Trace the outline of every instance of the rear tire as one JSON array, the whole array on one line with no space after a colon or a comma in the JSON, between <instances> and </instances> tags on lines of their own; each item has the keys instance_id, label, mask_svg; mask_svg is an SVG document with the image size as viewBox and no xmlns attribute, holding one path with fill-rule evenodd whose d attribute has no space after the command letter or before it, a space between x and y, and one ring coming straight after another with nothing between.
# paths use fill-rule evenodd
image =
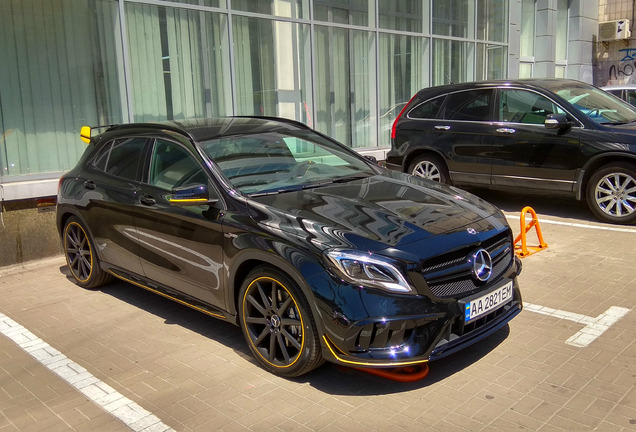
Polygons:
<instances>
[{"instance_id":1,"label":"rear tire","mask_svg":"<svg viewBox=\"0 0 636 432\"><path fill-rule=\"evenodd\" d=\"M251 352L263 368L279 376L286 377L296 377L307 373L321 365L323 362L317 329L310 309L298 286L286 275L268 266L260 266L249 273L242 285L239 296L239 316L240 326Z\"/></svg>"},{"instance_id":2,"label":"rear tire","mask_svg":"<svg viewBox=\"0 0 636 432\"><path fill-rule=\"evenodd\" d=\"M64 252L69 269L76 283L80 286L86 288L97 288L107 283L112 279L111 275L101 269L92 238L88 233L88 231L76 217L71 217L66 222L63 233L63 244Z\"/></svg>"},{"instance_id":3,"label":"rear tire","mask_svg":"<svg viewBox=\"0 0 636 432\"><path fill-rule=\"evenodd\" d=\"M448 172L444 163L439 157L429 154L424 154L426 155L419 156L411 163L408 169L408 173L414 176L425 178L430 180L448 184L449 180Z\"/></svg>"},{"instance_id":4,"label":"rear tire","mask_svg":"<svg viewBox=\"0 0 636 432\"><path fill-rule=\"evenodd\" d=\"M596 217L605 222L620 224L631 224L636 222L636 166L630 163L618 162L601 167L591 177L587 186L586 195L589 208Z\"/></svg>"}]
</instances>

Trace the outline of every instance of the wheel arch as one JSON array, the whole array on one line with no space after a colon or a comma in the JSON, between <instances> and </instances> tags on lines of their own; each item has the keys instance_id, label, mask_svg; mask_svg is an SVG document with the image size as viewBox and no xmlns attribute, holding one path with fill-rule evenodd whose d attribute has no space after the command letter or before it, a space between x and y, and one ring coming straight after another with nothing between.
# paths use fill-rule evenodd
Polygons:
<instances>
[{"instance_id":1,"label":"wheel arch","mask_svg":"<svg viewBox=\"0 0 636 432\"><path fill-rule=\"evenodd\" d=\"M58 209L56 220L56 227L61 238L63 234L64 228L68 220L72 217L77 217L83 222L82 218L75 212L68 209L64 210L66 211L61 211Z\"/></svg>"},{"instance_id":2,"label":"wheel arch","mask_svg":"<svg viewBox=\"0 0 636 432\"><path fill-rule=\"evenodd\" d=\"M82 217L81 213L77 211L71 207L64 207L62 208L58 207L57 211L56 222L58 231L63 241L64 229L69 219L73 217L77 218L82 225L84 229L94 242L94 238L90 229L84 218Z\"/></svg>"},{"instance_id":3,"label":"wheel arch","mask_svg":"<svg viewBox=\"0 0 636 432\"><path fill-rule=\"evenodd\" d=\"M293 280L300 289L305 298L313 316L317 328L320 334L324 334L324 329L321 322L318 318L320 315L314 299L314 295L310 287L302 274L298 269L291 265L283 258L274 254L258 251L245 252L234 264L229 279L229 300L228 304L229 312L236 317L237 325L239 318L238 314L239 308L239 293L243 282L252 269L262 265L279 271L285 274Z\"/></svg>"},{"instance_id":4,"label":"wheel arch","mask_svg":"<svg viewBox=\"0 0 636 432\"><path fill-rule=\"evenodd\" d=\"M636 165L636 155L619 152L613 152L611 153L605 153L591 159L586 163L581 172L580 180L578 182L576 193L576 197L579 201L584 200L586 196L586 192L590 179L595 172L604 166L614 163L630 163Z\"/></svg>"}]
</instances>

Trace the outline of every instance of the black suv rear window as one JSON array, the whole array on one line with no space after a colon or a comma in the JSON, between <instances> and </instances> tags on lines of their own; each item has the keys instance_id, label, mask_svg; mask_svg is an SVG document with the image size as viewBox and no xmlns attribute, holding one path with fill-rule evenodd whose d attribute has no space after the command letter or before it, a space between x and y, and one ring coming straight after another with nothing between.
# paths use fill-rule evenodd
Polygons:
<instances>
[{"instance_id":1,"label":"black suv rear window","mask_svg":"<svg viewBox=\"0 0 636 432\"><path fill-rule=\"evenodd\" d=\"M446 96L444 95L427 101L417 106L408 113L408 118L421 119L432 119L436 118L443 103Z\"/></svg>"},{"instance_id":2,"label":"black suv rear window","mask_svg":"<svg viewBox=\"0 0 636 432\"><path fill-rule=\"evenodd\" d=\"M493 89L486 89L482 90L476 90L464 91L450 94L447 99L444 118L451 120L478 121L487 121L491 120L491 113L490 104L493 93Z\"/></svg>"}]
</instances>

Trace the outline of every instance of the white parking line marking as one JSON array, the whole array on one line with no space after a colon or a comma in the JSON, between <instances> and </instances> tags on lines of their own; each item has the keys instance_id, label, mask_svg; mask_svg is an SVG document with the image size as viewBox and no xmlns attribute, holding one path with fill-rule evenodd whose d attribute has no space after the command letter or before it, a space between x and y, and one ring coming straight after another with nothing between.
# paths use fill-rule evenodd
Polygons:
<instances>
[{"instance_id":1,"label":"white parking line marking","mask_svg":"<svg viewBox=\"0 0 636 432\"><path fill-rule=\"evenodd\" d=\"M577 223L564 222L541 218L539 222L542 224L549 224L567 226L579 228L593 229L600 230L618 232L628 233L632 233L636 234L636 229L624 228L609 226L593 225ZM515 215L505 214L505 217L508 219L520 220L520 215Z\"/></svg>"},{"instance_id":2,"label":"white parking line marking","mask_svg":"<svg viewBox=\"0 0 636 432\"><path fill-rule=\"evenodd\" d=\"M578 347L586 347L597 338L628 313L631 309L615 306L611 307L595 318L575 313L559 310L524 302L524 309L529 311L575 322L585 324L585 327L567 340L567 344Z\"/></svg>"},{"instance_id":3,"label":"white parking line marking","mask_svg":"<svg viewBox=\"0 0 636 432\"><path fill-rule=\"evenodd\" d=\"M103 409L120 420L132 430L138 432L174 432L172 428L162 423L160 419L134 402L127 398L105 383L95 377L83 367L69 359L63 354L19 324L0 312L0 332L15 343L39 362L83 394Z\"/></svg>"}]
</instances>

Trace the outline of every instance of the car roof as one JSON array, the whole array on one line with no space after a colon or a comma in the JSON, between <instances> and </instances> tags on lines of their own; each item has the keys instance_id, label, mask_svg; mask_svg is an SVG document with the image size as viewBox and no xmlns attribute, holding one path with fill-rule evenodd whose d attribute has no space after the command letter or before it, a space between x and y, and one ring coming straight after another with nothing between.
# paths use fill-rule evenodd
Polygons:
<instances>
[{"instance_id":1,"label":"car roof","mask_svg":"<svg viewBox=\"0 0 636 432\"><path fill-rule=\"evenodd\" d=\"M185 135L196 141L203 141L225 136L289 130L309 129L306 125L296 121L282 118L247 116L228 116L230 117L206 118L199 118L151 122L129 123L109 126L105 133L145 133L151 130L163 131L168 130Z\"/></svg>"},{"instance_id":2,"label":"car roof","mask_svg":"<svg viewBox=\"0 0 636 432\"><path fill-rule=\"evenodd\" d=\"M449 92L487 87L516 86L520 86L528 88L543 89L548 90L550 86L546 86L546 84L580 85L582 84L589 85L589 84L577 80L554 78L530 78L526 79L504 80L488 80L484 81L449 84L421 89L418 94L429 97L433 94L441 94Z\"/></svg>"},{"instance_id":3,"label":"car roof","mask_svg":"<svg viewBox=\"0 0 636 432\"><path fill-rule=\"evenodd\" d=\"M636 85L632 84L626 84L624 85L613 85L601 86L600 88L604 90L624 90L622 89L629 90L636 90Z\"/></svg>"}]
</instances>

